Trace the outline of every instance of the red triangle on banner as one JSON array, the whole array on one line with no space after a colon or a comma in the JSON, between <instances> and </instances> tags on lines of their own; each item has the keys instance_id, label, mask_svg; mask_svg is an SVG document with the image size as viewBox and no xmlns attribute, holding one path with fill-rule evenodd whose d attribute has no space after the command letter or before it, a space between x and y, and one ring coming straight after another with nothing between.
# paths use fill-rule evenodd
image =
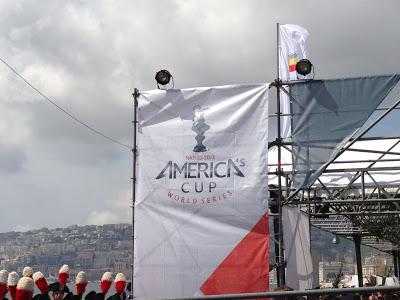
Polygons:
<instances>
[{"instance_id":1,"label":"red triangle on banner","mask_svg":"<svg viewBox=\"0 0 400 300\"><path fill-rule=\"evenodd\" d=\"M269 288L269 231L268 214L264 214L257 223L232 251L229 254L202 285L200 289L204 295L209 295L258 292L266 292Z\"/></svg>"}]
</instances>

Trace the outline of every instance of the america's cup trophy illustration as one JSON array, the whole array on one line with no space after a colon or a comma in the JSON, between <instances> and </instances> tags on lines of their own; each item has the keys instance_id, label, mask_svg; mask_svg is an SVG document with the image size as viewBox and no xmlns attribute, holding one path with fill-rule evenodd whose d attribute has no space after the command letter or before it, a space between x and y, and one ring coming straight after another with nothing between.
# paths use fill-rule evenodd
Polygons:
<instances>
[{"instance_id":1,"label":"america's cup trophy illustration","mask_svg":"<svg viewBox=\"0 0 400 300\"><path fill-rule=\"evenodd\" d=\"M211 128L210 127L209 125L205 123L205 120L200 106L195 106L193 109L194 114L192 130L197 134L195 137L197 143L193 149L193 152L206 152L207 150L206 146L202 144L205 138L204 133Z\"/></svg>"}]
</instances>

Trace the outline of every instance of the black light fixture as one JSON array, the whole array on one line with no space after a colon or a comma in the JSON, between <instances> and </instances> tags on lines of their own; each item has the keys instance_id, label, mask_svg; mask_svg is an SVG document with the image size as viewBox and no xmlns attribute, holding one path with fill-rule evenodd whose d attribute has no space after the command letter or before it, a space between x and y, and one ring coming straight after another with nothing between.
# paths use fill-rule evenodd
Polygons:
<instances>
[{"instance_id":1,"label":"black light fixture","mask_svg":"<svg viewBox=\"0 0 400 300\"><path fill-rule=\"evenodd\" d=\"M157 83L158 88L160 88L160 85L163 86L167 85L170 82L171 78L173 83L173 77L171 74L168 70L161 70L157 72L155 76L155 79Z\"/></svg>"},{"instance_id":2,"label":"black light fixture","mask_svg":"<svg viewBox=\"0 0 400 300\"><path fill-rule=\"evenodd\" d=\"M311 73L313 66L309 59L302 59L298 61L296 65L296 72L301 75L304 76L305 76Z\"/></svg>"}]
</instances>

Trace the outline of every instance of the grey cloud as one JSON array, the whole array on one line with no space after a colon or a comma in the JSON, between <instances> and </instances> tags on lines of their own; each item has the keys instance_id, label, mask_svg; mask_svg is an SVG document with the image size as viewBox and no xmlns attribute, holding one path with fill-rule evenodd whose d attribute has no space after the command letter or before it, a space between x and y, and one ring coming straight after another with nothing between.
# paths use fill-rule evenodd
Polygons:
<instances>
[{"instance_id":1,"label":"grey cloud","mask_svg":"<svg viewBox=\"0 0 400 300\"><path fill-rule=\"evenodd\" d=\"M26 158L25 149L19 146L18 147L1 143L0 146L0 172L7 174L10 173L14 173L18 172L23 171L24 165Z\"/></svg>"},{"instance_id":2,"label":"grey cloud","mask_svg":"<svg viewBox=\"0 0 400 300\"><path fill-rule=\"evenodd\" d=\"M177 88L272 81L276 75L276 22L300 24L310 31L308 47L318 77L327 78L398 72L400 68L399 45L400 21L398 17L400 2L394 0L376 1L300 1L183 1L129 0L121 1L24 1L2 0L0 4L2 15L0 22L0 57L5 58L56 102L101 131L127 144L132 144L132 92L134 87L144 90L155 89L154 75L157 70L167 67L173 74ZM6 120L3 141L15 137L11 147L0 147L0 197L10 202L8 215L0 227L0 231L28 224L33 227L66 225L74 223L82 224L98 216L104 219L114 218L113 201L130 189L131 153L93 134L69 119L30 90L5 68L0 67L1 103L15 101L15 105L0 110L0 119ZM44 66L33 74L28 72L33 66ZM59 78L53 78L56 72L64 82L61 88ZM130 203L126 198L127 210Z\"/></svg>"}]
</instances>

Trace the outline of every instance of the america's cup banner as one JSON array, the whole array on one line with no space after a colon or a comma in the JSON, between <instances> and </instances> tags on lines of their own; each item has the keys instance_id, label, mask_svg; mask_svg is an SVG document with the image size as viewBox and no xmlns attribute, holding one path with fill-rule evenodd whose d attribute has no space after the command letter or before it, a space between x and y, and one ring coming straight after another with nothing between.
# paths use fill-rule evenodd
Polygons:
<instances>
[{"instance_id":1,"label":"america's cup banner","mask_svg":"<svg viewBox=\"0 0 400 300\"><path fill-rule=\"evenodd\" d=\"M269 234L267 208L268 186L267 180L268 120L267 110L268 94L268 84L256 85L242 85L176 90L156 90L142 93L139 98L139 112L137 194L135 207L134 294L139 299L147 299L233 293L268 291L269 253Z\"/></svg>"}]
</instances>

